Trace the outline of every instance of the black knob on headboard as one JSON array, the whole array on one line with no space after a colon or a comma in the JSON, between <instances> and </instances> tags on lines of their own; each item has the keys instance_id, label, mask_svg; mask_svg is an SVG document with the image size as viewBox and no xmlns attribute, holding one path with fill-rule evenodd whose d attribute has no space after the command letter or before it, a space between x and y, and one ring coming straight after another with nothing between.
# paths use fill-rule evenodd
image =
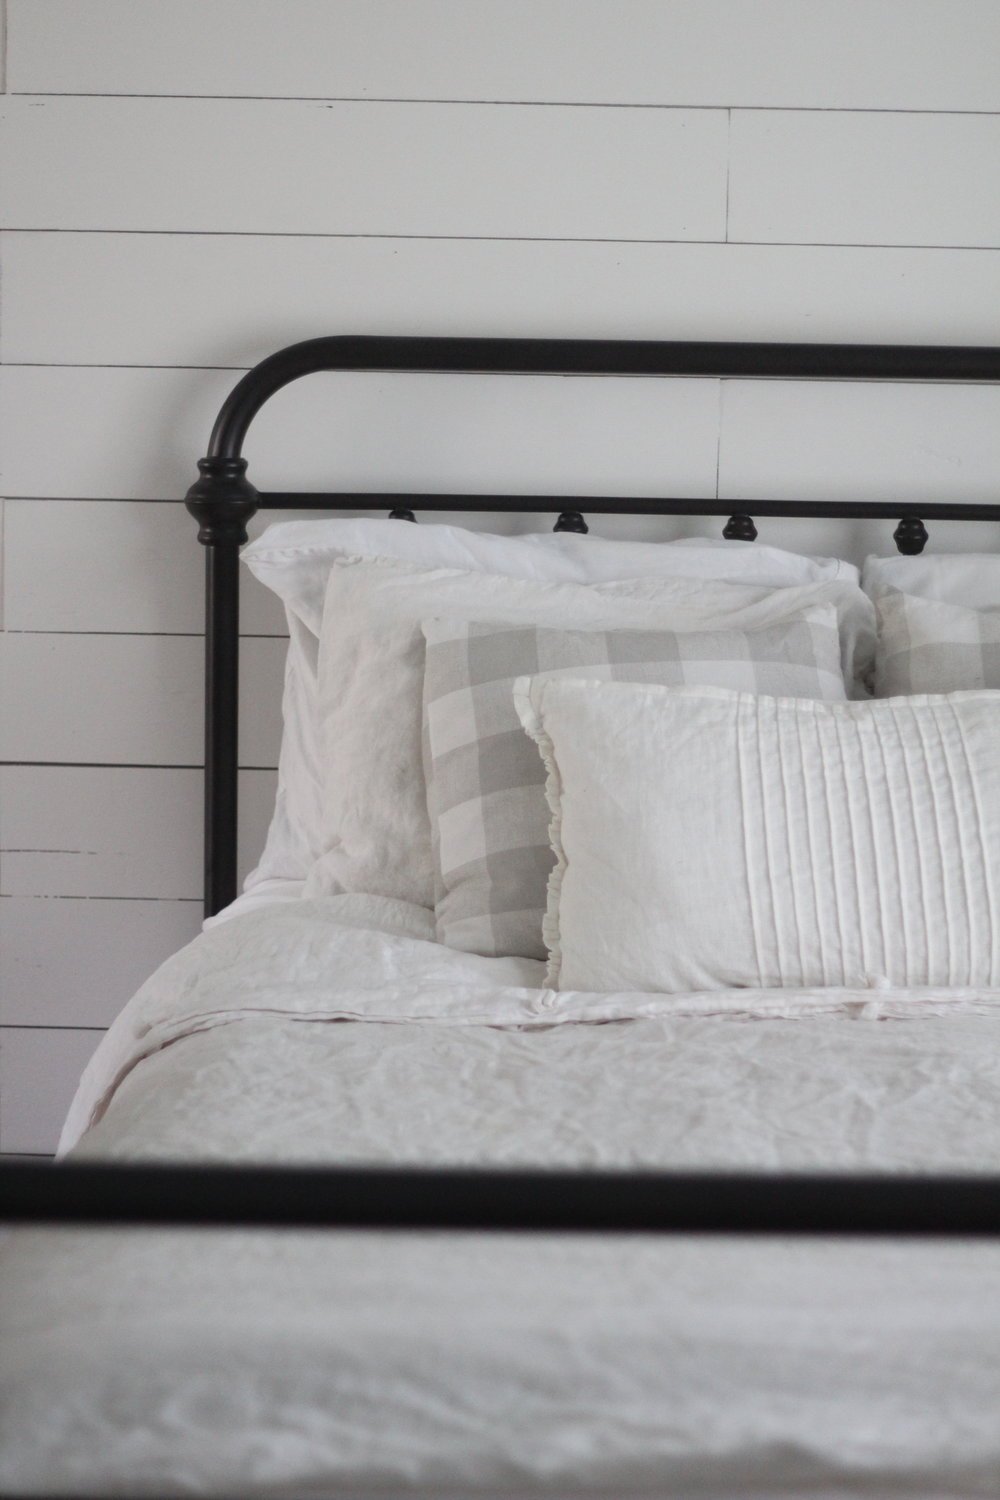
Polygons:
<instances>
[{"instance_id":1,"label":"black knob on headboard","mask_svg":"<svg viewBox=\"0 0 1000 1500\"><path fill-rule=\"evenodd\" d=\"M758 532L752 517L745 513L736 513L731 515L723 530L723 537L728 540L754 541L757 537Z\"/></svg>"},{"instance_id":2,"label":"black knob on headboard","mask_svg":"<svg viewBox=\"0 0 1000 1500\"><path fill-rule=\"evenodd\" d=\"M927 530L922 520L915 516L903 516L892 534L898 550L903 555L918 555L922 552L929 538Z\"/></svg>"},{"instance_id":3,"label":"black knob on headboard","mask_svg":"<svg viewBox=\"0 0 1000 1500\"><path fill-rule=\"evenodd\" d=\"M570 532L580 534L588 534L589 528L581 512L577 510L567 510L561 512L553 529L557 532Z\"/></svg>"}]
</instances>

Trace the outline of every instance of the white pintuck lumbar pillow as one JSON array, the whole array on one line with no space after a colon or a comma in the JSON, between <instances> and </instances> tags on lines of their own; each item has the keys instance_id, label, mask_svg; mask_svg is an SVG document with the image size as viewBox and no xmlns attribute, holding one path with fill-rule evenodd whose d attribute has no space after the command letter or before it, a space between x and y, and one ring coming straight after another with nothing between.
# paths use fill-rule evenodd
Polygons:
<instances>
[{"instance_id":1,"label":"white pintuck lumbar pillow","mask_svg":"<svg viewBox=\"0 0 1000 1500\"><path fill-rule=\"evenodd\" d=\"M564 678L520 678L514 690L521 720L546 760L556 868L551 878L544 933L550 954L548 983L562 989L683 992L738 987L864 987L882 979L899 986L994 987L1000 984L1000 693L987 691L846 703L763 697L723 689L677 688Z\"/></svg>"}]
</instances>

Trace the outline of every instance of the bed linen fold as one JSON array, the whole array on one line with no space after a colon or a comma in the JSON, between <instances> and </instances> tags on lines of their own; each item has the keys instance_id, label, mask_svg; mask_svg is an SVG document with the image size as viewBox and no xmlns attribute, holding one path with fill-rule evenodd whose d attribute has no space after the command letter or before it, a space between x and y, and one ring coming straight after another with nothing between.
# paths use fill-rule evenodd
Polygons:
<instances>
[{"instance_id":1,"label":"bed linen fold","mask_svg":"<svg viewBox=\"0 0 1000 1500\"><path fill-rule=\"evenodd\" d=\"M24 1231L0 1248L0 1489L55 1493L485 1497L808 1496L815 1500L996 1496L1000 1482L1000 1247L989 1244L430 1234ZM631 1167L980 1171L1000 1165L1000 996L997 992L747 991L677 996L563 994L537 987L542 966L527 960L474 958L434 944L432 913L397 902L352 896L252 910L215 927L161 967L116 1021L85 1074L64 1133L64 1149L93 1158Z\"/></svg>"},{"instance_id":2,"label":"bed linen fold","mask_svg":"<svg viewBox=\"0 0 1000 1500\"><path fill-rule=\"evenodd\" d=\"M449 949L435 941L434 912L387 897L344 895L250 911L206 932L163 964L124 1009L93 1055L69 1112L58 1149L62 1155L102 1113L119 1082L139 1060L184 1036L268 1014L304 1021L359 1021L523 1028L645 1019L724 1016L748 1019L786 1019L823 1014L858 1019L899 1019L962 1013L1000 1016L1000 991L951 989L893 989L880 982L867 989L745 989L668 995L632 993L610 994L552 990L543 986L544 963L518 958L486 958Z\"/></svg>"}]
</instances>

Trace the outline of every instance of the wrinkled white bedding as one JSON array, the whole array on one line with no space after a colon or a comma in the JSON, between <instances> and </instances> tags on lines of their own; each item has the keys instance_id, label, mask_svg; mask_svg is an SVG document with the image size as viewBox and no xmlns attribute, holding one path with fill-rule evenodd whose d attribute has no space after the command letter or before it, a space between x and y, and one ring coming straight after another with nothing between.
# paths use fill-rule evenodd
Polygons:
<instances>
[{"instance_id":1,"label":"wrinkled white bedding","mask_svg":"<svg viewBox=\"0 0 1000 1500\"><path fill-rule=\"evenodd\" d=\"M428 1235L21 1232L0 1253L0 1489L267 1494L582 1494L995 1496L1000 1490L1000 1249L991 1245ZM747 991L681 996L559 994L539 988L541 964L474 958L436 945L430 913L385 899L344 897L251 910L216 927L166 963L125 1010L88 1066L62 1142L89 1156L304 1160L994 1170L1000 1165L1000 992Z\"/></svg>"}]
</instances>

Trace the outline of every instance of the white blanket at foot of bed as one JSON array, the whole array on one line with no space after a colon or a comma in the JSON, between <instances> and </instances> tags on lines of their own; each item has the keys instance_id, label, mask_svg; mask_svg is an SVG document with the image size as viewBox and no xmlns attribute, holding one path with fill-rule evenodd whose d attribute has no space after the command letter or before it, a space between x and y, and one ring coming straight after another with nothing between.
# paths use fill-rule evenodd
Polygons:
<instances>
[{"instance_id":1,"label":"white blanket at foot of bed","mask_svg":"<svg viewBox=\"0 0 1000 1500\"><path fill-rule=\"evenodd\" d=\"M1000 1248L991 1244L302 1233L22 1232L10 1237L0 1257L0 1485L5 1491L385 1495L853 1495L988 1496L1000 1493ZM121 1158L968 1171L1000 1169L1000 995L994 992L734 992L687 996L559 994L539 989L540 964L475 958L437 946L427 913L384 900L344 897L254 911L214 928L166 964L122 1013L86 1072L63 1138L80 1155Z\"/></svg>"}]
</instances>

